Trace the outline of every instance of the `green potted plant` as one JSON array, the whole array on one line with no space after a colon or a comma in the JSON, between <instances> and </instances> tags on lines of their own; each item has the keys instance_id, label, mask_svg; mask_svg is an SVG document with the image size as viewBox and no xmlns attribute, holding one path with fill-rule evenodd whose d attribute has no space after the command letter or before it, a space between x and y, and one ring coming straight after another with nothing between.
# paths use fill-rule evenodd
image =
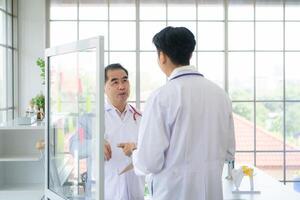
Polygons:
<instances>
[{"instance_id":1,"label":"green potted plant","mask_svg":"<svg viewBox=\"0 0 300 200\"><path fill-rule=\"evenodd\" d=\"M40 76L42 80L42 83L44 86L45 82L45 62L42 58L38 58L36 62L37 65L40 69Z\"/></svg>"},{"instance_id":2,"label":"green potted plant","mask_svg":"<svg viewBox=\"0 0 300 200\"><path fill-rule=\"evenodd\" d=\"M33 104L39 109L44 109L45 105L45 98L43 94L41 94L37 95L37 96L33 98Z\"/></svg>"},{"instance_id":3,"label":"green potted plant","mask_svg":"<svg viewBox=\"0 0 300 200\"><path fill-rule=\"evenodd\" d=\"M36 111L37 116L37 120L43 120L44 116L45 102L45 96L42 94L37 95L36 97L32 98L31 102L33 103L34 107L34 108Z\"/></svg>"},{"instance_id":4,"label":"green potted plant","mask_svg":"<svg viewBox=\"0 0 300 200\"><path fill-rule=\"evenodd\" d=\"M37 120L43 120L44 116L45 104L45 96L41 93L39 94L33 98L32 99L31 101L34 106L34 108L36 112L37 116ZM36 64L40 69L40 76L42 80L42 85L46 84L45 83L45 61L41 58L40 57L36 60Z\"/></svg>"}]
</instances>

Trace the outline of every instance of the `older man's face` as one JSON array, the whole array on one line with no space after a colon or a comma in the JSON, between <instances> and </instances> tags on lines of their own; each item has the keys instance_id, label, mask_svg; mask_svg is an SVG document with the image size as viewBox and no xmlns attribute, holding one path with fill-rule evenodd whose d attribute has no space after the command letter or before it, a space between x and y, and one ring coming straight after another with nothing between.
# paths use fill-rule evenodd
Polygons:
<instances>
[{"instance_id":1,"label":"older man's face","mask_svg":"<svg viewBox=\"0 0 300 200\"><path fill-rule=\"evenodd\" d=\"M107 73L107 78L108 78L105 84L105 92L112 104L120 104L126 103L130 93L130 86L129 82L128 77L125 71L121 69L116 69L118 70L108 70Z\"/></svg>"}]
</instances>

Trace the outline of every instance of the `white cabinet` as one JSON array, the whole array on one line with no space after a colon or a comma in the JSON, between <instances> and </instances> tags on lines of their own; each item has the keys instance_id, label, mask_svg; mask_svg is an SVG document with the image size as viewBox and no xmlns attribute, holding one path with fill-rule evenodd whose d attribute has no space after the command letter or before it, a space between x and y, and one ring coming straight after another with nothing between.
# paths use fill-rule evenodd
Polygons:
<instances>
[{"instance_id":1,"label":"white cabinet","mask_svg":"<svg viewBox=\"0 0 300 200\"><path fill-rule=\"evenodd\" d=\"M39 200L42 198L44 189L44 159L41 153L35 146L37 141L44 139L44 125L41 121L32 125L18 125L15 120L0 125L0 199L11 200L19 199L26 200Z\"/></svg>"}]
</instances>

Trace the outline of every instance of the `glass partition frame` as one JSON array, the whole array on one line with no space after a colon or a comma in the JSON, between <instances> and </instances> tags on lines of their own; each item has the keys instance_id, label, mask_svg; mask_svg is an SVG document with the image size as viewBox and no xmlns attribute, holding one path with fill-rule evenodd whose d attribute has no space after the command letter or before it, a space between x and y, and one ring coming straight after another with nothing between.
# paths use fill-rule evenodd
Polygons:
<instances>
[{"instance_id":1,"label":"glass partition frame","mask_svg":"<svg viewBox=\"0 0 300 200\"><path fill-rule=\"evenodd\" d=\"M96 102L95 107L96 121L97 121L95 129L97 133L103 133L101 134L95 134L95 142L96 140L95 149L95 188L95 200L104 200L104 159L103 152L104 130L104 39L103 35L98 37L77 41L72 43L50 48L45 50L46 72L46 121L45 140L46 144L45 167L45 193L46 199L57 200L65 200L65 198L57 194L57 193L50 189L50 176L49 169L50 171L49 153L50 149L49 145L50 137L50 119L50 94L49 96L50 88L50 69L49 69L51 57L70 53L74 53L90 49L96 49L96 92Z\"/></svg>"}]
</instances>

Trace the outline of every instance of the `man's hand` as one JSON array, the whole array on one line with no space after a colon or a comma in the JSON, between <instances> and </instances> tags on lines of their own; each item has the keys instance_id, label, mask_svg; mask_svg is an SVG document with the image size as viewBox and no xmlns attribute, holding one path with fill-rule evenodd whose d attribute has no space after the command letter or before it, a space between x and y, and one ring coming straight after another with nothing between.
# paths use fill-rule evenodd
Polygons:
<instances>
[{"instance_id":1,"label":"man's hand","mask_svg":"<svg viewBox=\"0 0 300 200\"><path fill-rule=\"evenodd\" d=\"M123 151L125 155L130 157L132 154L133 150L137 149L136 148L136 144L134 143L121 143L117 145L119 146L117 147L122 148Z\"/></svg>"},{"instance_id":2,"label":"man's hand","mask_svg":"<svg viewBox=\"0 0 300 200\"><path fill-rule=\"evenodd\" d=\"M104 143L104 156L106 161L109 161L111 159L112 155L111 147L108 141L105 140Z\"/></svg>"}]
</instances>

